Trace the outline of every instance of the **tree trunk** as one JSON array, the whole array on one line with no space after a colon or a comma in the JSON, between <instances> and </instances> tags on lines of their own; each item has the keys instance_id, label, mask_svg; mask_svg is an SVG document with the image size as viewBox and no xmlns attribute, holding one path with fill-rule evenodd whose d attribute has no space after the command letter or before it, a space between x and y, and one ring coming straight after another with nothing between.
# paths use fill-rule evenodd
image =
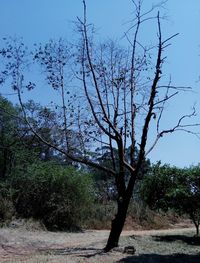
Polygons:
<instances>
[{"instance_id":1,"label":"tree trunk","mask_svg":"<svg viewBox=\"0 0 200 263\"><path fill-rule=\"evenodd\" d=\"M125 223L128 207L130 200L131 199L120 202L120 199L118 202L118 209L117 214L116 214L114 219L112 220L111 229L107 243L106 247L104 249L105 252L107 252L114 248L118 246L119 238Z\"/></svg>"},{"instance_id":2,"label":"tree trunk","mask_svg":"<svg viewBox=\"0 0 200 263\"><path fill-rule=\"evenodd\" d=\"M196 236L199 237L199 224L197 223L195 223L196 231Z\"/></svg>"},{"instance_id":3,"label":"tree trunk","mask_svg":"<svg viewBox=\"0 0 200 263\"><path fill-rule=\"evenodd\" d=\"M191 212L190 217L194 224L196 229L196 235L198 238L199 234L199 228L200 222L199 218L196 218L193 212L192 214Z\"/></svg>"}]
</instances>

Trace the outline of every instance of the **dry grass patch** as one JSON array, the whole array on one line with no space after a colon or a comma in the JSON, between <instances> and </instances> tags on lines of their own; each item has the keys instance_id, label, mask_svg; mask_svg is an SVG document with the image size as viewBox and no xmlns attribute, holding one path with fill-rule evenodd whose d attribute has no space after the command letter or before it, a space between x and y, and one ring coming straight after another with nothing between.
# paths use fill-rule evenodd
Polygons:
<instances>
[{"instance_id":1,"label":"dry grass patch","mask_svg":"<svg viewBox=\"0 0 200 263\"><path fill-rule=\"evenodd\" d=\"M124 231L120 241L120 246L109 253L103 253L102 249L104 246L109 233L110 232L105 230L97 231L87 231L80 233L71 233L39 231L30 231L5 228L0 230L0 262L15 263L21 262L40 263L50 262L53 263L112 263L127 263L131 262L138 263L200 263L200 240L196 238L192 238L195 232L194 229L181 229L161 230L157 231L153 230L149 231ZM136 247L136 252L134 256L123 252L125 246L132 246Z\"/></svg>"}]
</instances>

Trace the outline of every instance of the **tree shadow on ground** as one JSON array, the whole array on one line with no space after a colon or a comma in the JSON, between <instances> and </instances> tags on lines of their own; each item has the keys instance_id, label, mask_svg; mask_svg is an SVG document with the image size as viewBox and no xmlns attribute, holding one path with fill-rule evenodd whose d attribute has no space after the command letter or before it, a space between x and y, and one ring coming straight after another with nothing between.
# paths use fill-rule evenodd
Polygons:
<instances>
[{"instance_id":1,"label":"tree shadow on ground","mask_svg":"<svg viewBox=\"0 0 200 263\"><path fill-rule=\"evenodd\" d=\"M189 245L193 245L198 246L200 245L200 237L194 237L196 236L192 237L183 235L167 235L163 236L153 236L153 239L156 241L163 242L161 241L166 242L170 242L183 241L181 242L185 243Z\"/></svg>"},{"instance_id":2,"label":"tree shadow on ground","mask_svg":"<svg viewBox=\"0 0 200 263\"><path fill-rule=\"evenodd\" d=\"M97 248L91 247L85 248L87 247L72 247L68 248L54 249L47 249L49 250L44 249L39 251L42 252L46 254L61 255L78 255L80 257L84 257L89 258L98 255L105 254L104 250Z\"/></svg>"},{"instance_id":3,"label":"tree shadow on ground","mask_svg":"<svg viewBox=\"0 0 200 263\"><path fill-rule=\"evenodd\" d=\"M117 262L118 263L133 263L131 262L138 263L199 263L200 261L200 254L193 255L181 254L164 255L154 254L141 254L143 255L133 256L129 256L122 259Z\"/></svg>"}]
</instances>

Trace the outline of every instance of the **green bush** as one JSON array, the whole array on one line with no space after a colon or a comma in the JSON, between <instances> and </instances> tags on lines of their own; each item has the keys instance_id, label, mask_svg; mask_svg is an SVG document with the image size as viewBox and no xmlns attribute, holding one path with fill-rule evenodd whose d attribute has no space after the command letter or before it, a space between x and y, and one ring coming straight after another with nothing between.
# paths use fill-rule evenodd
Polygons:
<instances>
[{"instance_id":1,"label":"green bush","mask_svg":"<svg viewBox=\"0 0 200 263\"><path fill-rule=\"evenodd\" d=\"M105 203L99 202L97 199L96 201L91 207L91 212L90 217L88 217L85 221L85 225L84 223L85 228L94 229L110 229L111 225L111 220L113 219L116 212L116 203L113 201L109 201Z\"/></svg>"},{"instance_id":2,"label":"green bush","mask_svg":"<svg viewBox=\"0 0 200 263\"><path fill-rule=\"evenodd\" d=\"M5 223L9 223L14 215L15 213L14 204L13 206L12 197L12 193L8 186L7 182L1 181L0 182L0 225L4 225Z\"/></svg>"},{"instance_id":3,"label":"green bush","mask_svg":"<svg viewBox=\"0 0 200 263\"><path fill-rule=\"evenodd\" d=\"M15 211L14 206L11 200L3 198L0 195L0 226L4 225L8 223L12 220L12 218L14 215Z\"/></svg>"},{"instance_id":4,"label":"green bush","mask_svg":"<svg viewBox=\"0 0 200 263\"><path fill-rule=\"evenodd\" d=\"M11 186L14 190L13 200L17 213L21 216L27 218L32 217L36 219L42 220L45 225L48 229L71 230L75 230L81 226L82 222L89 214L89 208L92 202L92 182L89 176L80 172L77 172L74 168L70 167L64 168L51 162L41 162L30 165L25 174L24 171L16 170L11 180Z\"/></svg>"},{"instance_id":5,"label":"green bush","mask_svg":"<svg viewBox=\"0 0 200 263\"><path fill-rule=\"evenodd\" d=\"M200 165L182 169L174 167L167 165L162 166L158 163L158 164L153 166L152 173L147 176L143 181L143 184L141 188L141 195L143 199L151 208L156 209L161 209L165 211L173 210L177 212L181 215L188 215L193 222L196 228L196 234L199 235L200 219Z\"/></svg>"}]
</instances>

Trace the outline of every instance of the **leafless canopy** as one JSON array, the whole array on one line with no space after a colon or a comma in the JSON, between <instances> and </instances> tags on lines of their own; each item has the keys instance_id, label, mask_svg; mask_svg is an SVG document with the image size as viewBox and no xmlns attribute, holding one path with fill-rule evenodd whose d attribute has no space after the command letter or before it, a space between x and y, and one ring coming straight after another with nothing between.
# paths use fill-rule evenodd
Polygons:
<instances>
[{"instance_id":1,"label":"leafless canopy","mask_svg":"<svg viewBox=\"0 0 200 263\"><path fill-rule=\"evenodd\" d=\"M159 12L155 15L155 11L163 5L166 1L151 7L149 10L142 12L142 0L133 1L134 15L133 19L127 23L129 27L124 36L127 41L126 48L122 47L115 41L110 40L101 44L95 44L92 36L93 26L87 23L86 2L83 0L83 8L84 12L83 19L78 18L78 28L81 38L78 44L69 44L60 39L57 44L52 40L43 47L39 46L34 54L34 61L41 65L49 85L60 94L61 104L56 108L60 108L59 121L63 132L62 137L64 141L53 144L45 140L30 123L27 112L22 100L22 94L25 80L23 71L26 58L23 46L15 46L9 54L14 60L15 67L8 73L13 76L13 87L18 96L25 118L33 133L41 140L51 147L65 155L72 160L95 167L115 176L117 182L120 173L129 172L131 181L136 179L138 171L145 156L151 152L158 142L160 138L169 133L177 131L183 131L197 135L192 129L199 124L190 123L190 119L196 114L194 107L190 114L185 114L179 118L173 127L162 129L162 123L165 107L179 92L191 89L186 87L177 87L171 84L171 79L166 85L162 79L162 67L166 59L165 52L171 41L178 33L163 40L161 29L161 18ZM141 42L140 36L143 26L156 20L157 32L156 44L145 45ZM112 161L112 167L101 166L97 161L92 159L89 152L96 147L107 149L110 153L110 157ZM30 82L26 87L30 90L34 89L34 84ZM152 125L156 134L149 136L149 132ZM71 137L75 135L76 139L72 142ZM124 181L123 175L119 181ZM76 92L72 91L76 85ZM117 156L113 153L117 149ZM125 192L125 183L123 183Z\"/></svg>"},{"instance_id":2,"label":"leafless canopy","mask_svg":"<svg viewBox=\"0 0 200 263\"><path fill-rule=\"evenodd\" d=\"M158 142L160 138L167 134L177 131L183 131L197 135L193 129L199 123L191 123L191 118L196 115L194 107L191 113L181 116L173 126L162 129L162 121L166 105L181 92L191 90L186 87L177 87L171 84L171 79L166 85L162 76L163 65L166 59L165 52L171 41L178 33L164 39L162 35L160 13L155 11L167 1L151 7L148 11L142 11L142 0L132 1L134 9L134 18L128 23L129 27L124 36L127 41L126 48L122 47L115 41L108 41L101 44L96 44L92 37L93 27L87 21L86 1L82 0L84 13L83 19L78 18L78 29L81 39L78 43L71 45L64 43L60 39L57 44L51 41L44 47L39 46L34 58L42 67L49 85L60 94L59 116L58 121L61 128L63 142L48 142L31 123L25 106L22 100L22 94L25 80L23 71L25 54L21 46L10 49L9 57L13 60L12 64L8 64L9 73L13 78L13 86L17 94L25 119L33 133L43 142L73 161L94 167L101 170L114 177L118 194L118 213L113 221L111 233L106 249L108 250L117 245L119 236L123 227L129 202L133 191L134 185L146 155L151 152ZM156 44L147 45L142 43L140 35L144 25L154 21L157 31ZM96 146L102 150L106 149L109 153L112 166L103 165L93 158L90 153ZM28 90L32 90L35 86L31 82L26 86ZM152 126L154 131L154 137L148 135ZM8 57L7 52L1 51L2 56Z\"/></svg>"}]
</instances>

